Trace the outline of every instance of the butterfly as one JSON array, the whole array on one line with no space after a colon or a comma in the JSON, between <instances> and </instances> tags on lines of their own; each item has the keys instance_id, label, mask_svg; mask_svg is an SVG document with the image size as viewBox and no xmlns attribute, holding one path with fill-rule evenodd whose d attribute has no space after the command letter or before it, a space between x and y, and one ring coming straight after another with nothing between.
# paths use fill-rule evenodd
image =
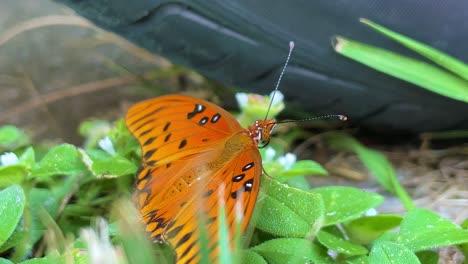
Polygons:
<instances>
[{"instance_id":1,"label":"butterfly","mask_svg":"<svg viewBox=\"0 0 468 264\"><path fill-rule=\"evenodd\" d=\"M208 246L210 263L218 263L220 250L218 231L220 227L219 208L223 206L232 247L236 230L240 226L240 232L245 232L253 213L259 191L262 168L262 161L258 148L261 143L268 144L273 127L277 124L274 120L266 118L257 120L246 129L241 126L234 116L219 106L204 100L182 95L166 95L138 103L128 110L125 120L128 129L140 144L142 152L142 162L136 176L134 199L150 237L156 241L169 243L175 252L177 263L197 263L201 261L202 235L209 238ZM288 55L270 101L270 109L294 47L294 42L291 41Z\"/></svg>"},{"instance_id":2,"label":"butterfly","mask_svg":"<svg viewBox=\"0 0 468 264\"><path fill-rule=\"evenodd\" d=\"M146 224L146 230L154 240L168 242L174 249L176 256L176 263L197 263L200 259L200 214L204 216L210 251L210 261L215 264L219 253L217 232L219 227L218 210L220 203L225 206L227 227L230 227L230 238L234 237L236 219L241 218L241 231L245 231L253 212L259 190L262 167L261 157L258 148L259 143L268 141L275 121L267 119L257 121L246 129L241 126L234 116L217 105L201 99L180 95L167 95L141 102L131 107L126 116L126 124L131 133L140 143L142 151L142 164L137 173L134 198L143 220Z\"/></svg>"}]
</instances>

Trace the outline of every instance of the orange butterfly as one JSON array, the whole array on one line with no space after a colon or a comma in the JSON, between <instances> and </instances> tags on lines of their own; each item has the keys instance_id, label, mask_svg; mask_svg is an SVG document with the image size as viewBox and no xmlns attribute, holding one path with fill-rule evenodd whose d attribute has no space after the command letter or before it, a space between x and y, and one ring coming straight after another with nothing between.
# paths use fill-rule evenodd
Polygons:
<instances>
[{"instance_id":1,"label":"orange butterfly","mask_svg":"<svg viewBox=\"0 0 468 264\"><path fill-rule=\"evenodd\" d=\"M259 143L269 139L270 132L275 123L271 120L259 120L247 129L242 128L234 116L215 104L196 98L179 95L168 95L138 103L130 108L126 117L126 123L130 131L139 142L142 149L142 165L137 174L135 198L147 230L153 239L170 243L176 252L177 263L197 263L200 258L200 237L199 222L200 212L206 216L206 228L212 250L209 257L213 263L217 261L218 251L217 244L218 218L218 205L221 201L225 206L228 227L234 227L236 216L236 201L242 204L242 232L246 229L254 208L259 188L262 169L261 157L257 147ZM224 188L224 197L219 197L220 188ZM230 228L230 237L234 237L234 228Z\"/></svg>"},{"instance_id":2,"label":"orange butterfly","mask_svg":"<svg viewBox=\"0 0 468 264\"><path fill-rule=\"evenodd\" d=\"M229 227L230 238L234 238L239 218L242 233L246 230L254 209L259 189L262 170L262 162L258 147L259 142L269 142L271 130L276 123L269 119L258 120L245 130L229 112L216 105L207 101L182 95L168 95L141 102L131 107L126 116L126 126L142 147L142 163L137 175L134 199L146 225L146 229L154 240L168 242L174 249L177 263L198 263L201 258L200 225L204 225L209 241L210 263L219 263L219 224L218 213L220 205L224 205L227 226ZM290 42L290 50L274 92L276 92L295 43ZM273 102L273 94L270 106Z\"/></svg>"}]
</instances>

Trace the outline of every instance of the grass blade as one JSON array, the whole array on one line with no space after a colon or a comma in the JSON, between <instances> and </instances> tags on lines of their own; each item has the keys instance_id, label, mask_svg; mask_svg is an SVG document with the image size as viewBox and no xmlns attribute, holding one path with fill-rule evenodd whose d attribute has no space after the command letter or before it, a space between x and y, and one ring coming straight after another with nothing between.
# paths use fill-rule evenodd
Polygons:
<instances>
[{"instance_id":1,"label":"grass blade","mask_svg":"<svg viewBox=\"0 0 468 264\"><path fill-rule=\"evenodd\" d=\"M369 20L362 18L359 21L369 26L375 30L400 43L401 44L412 50L433 61L439 65L456 74L468 81L468 67L465 63L436 49L422 43L414 40L396 32L392 31Z\"/></svg>"},{"instance_id":2,"label":"grass blade","mask_svg":"<svg viewBox=\"0 0 468 264\"><path fill-rule=\"evenodd\" d=\"M335 38L334 48L338 53L362 63L374 69L417 85L431 91L450 98L465 102L468 102L468 81L451 74L437 67L421 61L407 57L379 48L340 37Z\"/></svg>"}]
</instances>

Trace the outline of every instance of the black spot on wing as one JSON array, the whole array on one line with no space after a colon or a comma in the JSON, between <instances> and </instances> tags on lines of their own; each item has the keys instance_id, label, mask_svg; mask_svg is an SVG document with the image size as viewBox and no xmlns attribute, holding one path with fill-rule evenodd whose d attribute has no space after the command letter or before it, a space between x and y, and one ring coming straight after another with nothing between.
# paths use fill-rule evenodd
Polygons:
<instances>
[{"instance_id":1,"label":"black spot on wing","mask_svg":"<svg viewBox=\"0 0 468 264\"><path fill-rule=\"evenodd\" d=\"M178 148L181 149L187 145L187 140L185 139L183 139L180 143Z\"/></svg>"},{"instance_id":2,"label":"black spot on wing","mask_svg":"<svg viewBox=\"0 0 468 264\"><path fill-rule=\"evenodd\" d=\"M164 141L164 142L168 142L171 136L171 133L168 133L165 138Z\"/></svg>"},{"instance_id":3,"label":"black spot on wing","mask_svg":"<svg viewBox=\"0 0 468 264\"><path fill-rule=\"evenodd\" d=\"M149 166L153 166L158 162L156 160L153 160L145 162L146 165Z\"/></svg>"},{"instance_id":4,"label":"black spot on wing","mask_svg":"<svg viewBox=\"0 0 468 264\"><path fill-rule=\"evenodd\" d=\"M176 236L177 236L177 235L183 228L182 224L181 226L179 226L173 229L169 232L168 232L166 236L167 236L168 239L170 239Z\"/></svg>"},{"instance_id":5,"label":"black spot on wing","mask_svg":"<svg viewBox=\"0 0 468 264\"><path fill-rule=\"evenodd\" d=\"M157 148L153 149L152 149L145 152L144 157L146 159L152 158L151 157L157 150Z\"/></svg>"},{"instance_id":6,"label":"black spot on wing","mask_svg":"<svg viewBox=\"0 0 468 264\"><path fill-rule=\"evenodd\" d=\"M191 119L198 114L203 112L206 108L207 107L199 104L195 104L194 110L193 111L188 113L187 115L187 119Z\"/></svg>"},{"instance_id":7,"label":"black spot on wing","mask_svg":"<svg viewBox=\"0 0 468 264\"><path fill-rule=\"evenodd\" d=\"M254 162L249 162L251 163L246 164L242 169L243 172L248 170L252 168L253 166L254 168Z\"/></svg>"},{"instance_id":8,"label":"black spot on wing","mask_svg":"<svg viewBox=\"0 0 468 264\"><path fill-rule=\"evenodd\" d=\"M164 127L163 130L164 132L168 130L168 129L171 124L171 122L167 122Z\"/></svg>"},{"instance_id":9,"label":"black spot on wing","mask_svg":"<svg viewBox=\"0 0 468 264\"><path fill-rule=\"evenodd\" d=\"M206 198L212 195L214 191L211 189L208 190L208 192L207 190L203 196L204 197Z\"/></svg>"},{"instance_id":10,"label":"black spot on wing","mask_svg":"<svg viewBox=\"0 0 468 264\"><path fill-rule=\"evenodd\" d=\"M194 246L196 243L197 242L192 242L194 243L190 244L180 256L178 256L179 259L183 259L190 251ZM185 262L188 263L190 262Z\"/></svg>"},{"instance_id":11,"label":"black spot on wing","mask_svg":"<svg viewBox=\"0 0 468 264\"><path fill-rule=\"evenodd\" d=\"M150 137L149 139L144 142L143 146L149 145L150 144L154 142L154 140L158 137Z\"/></svg>"},{"instance_id":12,"label":"black spot on wing","mask_svg":"<svg viewBox=\"0 0 468 264\"><path fill-rule=\"evenodd\" d=\"M180 247L182 245L188 241L191 237L192 236L192 232L188 232L190 233L185 234L177 243L175 247L176 248Z\"/></svg>"},{"instance_id":13,"label":"black spot on wing","mask_svg":"<svg viewBox=\"0 0 468 264\"><path fill-rule=\"evenodd\" d=\"M245 176L245 174L241 174L234 176L232 179L233 182L239 182L243 180Z\"/></svg>"},{"instance_id":14,"label":"black spot on wing","mask_svg":"<svg viewBox=\"0 0 468 264\"><path fill-rule=\"evenodd\" d=\"M251 179L250 179L244 183L244 191L249 192L251 192L253 185L253 180L254 182L253 178Z\"/></svg>"},{"instance_id":15,"label":"black spot on wing","mask_svg":"<svg viewBox=\"0 0 468 264\"><path fill-rule=\"evenodd\" d=\"M213 115L210 122L213 123L214 123L218 122L221 117L222 116L218 113L214 114L216 115Z\"/></svg>"},{"instance_id":16,"label":"black spot on wing","mask_svg":"<svg viewBox=\"0 0 468 264\"><path fill-rule=\"evenodd\" d=\"M202 117L198 123L200 125L204 125L208 122L209 118L207 117L203 117L203 119Z\"/></svg>"}]
</instances>

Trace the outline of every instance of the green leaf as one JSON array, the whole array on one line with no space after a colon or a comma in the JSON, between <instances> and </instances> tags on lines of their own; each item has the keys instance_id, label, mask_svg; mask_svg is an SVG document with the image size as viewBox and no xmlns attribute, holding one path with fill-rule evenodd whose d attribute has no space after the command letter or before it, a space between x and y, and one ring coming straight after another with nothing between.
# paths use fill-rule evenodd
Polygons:
<instances>
[{"instance_id":1,"label":"green leaf","mask_svg":"<svg viewBox=\"0 0 468 264\"><path fill-rule=\"evenodd\" d=\"M0 188L5 187L7 187L15 184L19 184L25 179L28 174L28 173L24 165L20 164L16 164L14 165L4 166L0 166Z\"/></svg>"},{"instance_id":2,"label":"green leaf","mask_svg":"<svg viewBox=\"0 0 468 264\"><path fill-rule=\"evenodd\" d=\"M270 182L263 185L267 186L267 192L263 201L257 223L257 228L266 232L280 236L289 237L304 237L313 236L318 230L322 222L317 220L323 219L323 202L320 195L299 190L280 183L274 180L265 179L263 183Z\"/></svg>"},{"instance_id":3,"label":"green leaf","mask_svg":"<svg viewBox=\"0 0 468 264\"><path fill-rule=\"evenodd\" d=\"M8 149L13 149L19 146L26 144L29 140L26 134L25 133L14 126L10 125L0 126L0 152L3 149L7 150Z\"/></svg>"},{"instance_id":4,"label":"green leaf","mask_svg":"<svg viewBox=\"0 0 468 264\"><path fill-rule=\"evenodd\" d=\"M46 154L42 160L38 163L34 167L32 171L32 177L46 177L54 175L70 175L87 172L87 170L84 164L79 155L76 147L72 145L68 144L63 144L53 148Z\"/></svg>"},{"instance_id":5,"label":"green leaf","mask_svg":"<svg viewBox=\"0 0 468 264\"><path fill-rule=\"evenodd\" d=\"M311 193L319 194L323 199L325 207L325 220L324 225L331 225L357 218L369 209L375 207L383 202L384 198L378 194L372 193L349 187L322 187L311 190Z\"/></svg>"},{"instance_id":6,"label":"green leaf","mask_svg":"<svg viewBox=\"0 0 468 264\"><path fill-rule=\"evenodd\" d=\"M52 262L51 260L46 257L42 258L35 258L20 262L19 264L50 264L54 263L54 264L57 262Z\"/></svg>"},{"instance_id":7,"label":"green leaf","mask_svg":"<svg viewBox=\"0 0 468 264\"><path fill-rule=\"evenodd\" d=\"M310 189L310 185L308 179L304 176L297 176L299 177L295 177L288 179L287 184L291 187L299 189L305 191L309 191Z\"/></svg>"},{"instance_id":8,"label":"green leaf","mask_svg":"<svg viewBox=\"0 0 468 264\"><path fill-rule=\"evenodd\" d=\"M296 263L301 264L310 262L317 263L334 263L328 256L325 248L319 246L306 239L294 238L280 238L274 239L265 242L250 249L255 251L265 258L270 263L277 263L281 264L286 263Z\"/></svg>"},{"instance_id":9,"label":"green leaf","mask_svg":"<svg viewBox=\"0 0 468 264\"><path fill-rule=\"evenodd\" d=\"M344 261L344 263L349 264L368 264L369 262L369 258L368 256L364 256L360 255L362 256L355 256L348 258Z\"/></svg>"},{"instance_id":10,"label":"green leaf","mask_svg":"<svg viewBox=\"0 0 468 264\"><path fill-rule=\"evenodd\" d=\"M14 185L1 191L0 192L0 199L1 203L0 210L0 247L10 237L17 226L24 209L25 203L25 195L23 189L18 185Z\"/></svg>"},{"instance_id":11,"label":"green leaf","mask_svg":"<svg viewBox=\"0 0 468 264\"><path fill-rule=\"evenodd\" d=\"M356 153L360 159L370 172L385 189L398 196L407 210L412 209L414 205L410 197L403 187L399 183L392 165L382 154L374 150L366 148L353 138L348 135L341 133L328 133L325 138L331 146L339 150L351 151Z\"/></svg>"},{"instance_id":12,"label":"green leaf","mask_svg":"<svg viewBox=\"0 0 468 264\"><path fill-rule=\"evenodd\" d=\"M57 215L59 204L56 198L49 189L32 188L29 194L29 209L31 213L30 239L31 246L38 241L43 235L46 229L40 216L42 210L45 210L51 217L55 217Z\"/></svg>"},{"instance_id":13,"label":"green leaf","mask_svg":"<svg viewBox=\"0 0 468 264\"><path fill-rule=\"evenodd\" d=\"M468 67L466 64L459 60L440 51L422 43L414 40L396 32L392 31L369 20L365 19L360 19L361 22L371 27L377 31L389 37L410 49L433 61L443 67L457 74L464 79L468 80Z\"/></svg>"},{"instance_id":14,"label":"green leaf","mask_svg":"<svg viewBox=\"0 0 468 264\"><path fill-rule=\"evenodd\" d=\"M439 247L464 243L468 243L468 230L465 230L449 221L428 210L420 208L414 208L413 210L409 211L402 221L399 234L397 241L408 248L413 251L417 251Z\"/></svg>"},{"instance_id":15,"label":"green leaf","mask_svg":"<svg viewBox=\"0 0 468 264\"><path fill-rule=\"evenodd\" d=\"M419 260L415 254L409 249L402 245L393 242L385 241L380 241L373 244L371 251L369 255L369 263L388 264L400 263L411 264L420 264Z\"/></svg>"},{"instance_id":16,"label":"green leaf","mask_svg":"<svg viewBox=\"0 0 468 264\"><path fill-rule=\"evenodd\" d=\"M399 226L402 220L402 217L398 215L385 214L381 214L381 215L362 217L358 219L354 220L343 225L346 232L351 241L364 245L369 243L381 235L385 232L395 228Z\"/></svg>"},{"instance_id":17,"label":"green leaf","mask_svg":"<svg viewBox=\"0 0 468 264\"><path fill-rule=\"evenodd\" d=\"M427 250L425 251L421 251L416 253L416 255L421 263L426 264L438 264L439 262L439 254L436 252Z\"/></svg>"},{"instance_id":18,"label":"green leaf","mask_svg":"<svg viewBox=\"0 0 468 264\"><path fill-rule=\"evenodd\" d=\"M428 90L450 98L465 102L468 102L468 83L467 81L440 68L421 61L379 48L354 41L341 37L336 37L334 45L335 51L343 55L366 65L376 70L417 85Z\"/></svg>"},{"instance_id":19,"label":"green leaf","mask_svg":"<svg viewBox=\"0 0 468 264\"><path fill-rule=\"evenodd\" d=\"M33 148L32 147L28 147L19 158L20 164L24 165L27 169L28 170L30 170L34 165L36 163L35 158L35 153Z\"/></svg>"},{"instance_id":20,"label":"green leaf","mask_svg":"<svg viewBox=\"0 0 468 264\"><path fill-rule=\"evenodd\" d=\"M268 264L268 263L261 255L254 251L250 249L248 250L244 250L243 252L243 256L242 263L257 264Z\"/></svg>"},{"instance_id":21,"label":"green leaf","mask_svg":"<svg viewBox=\"0 0 468 264\"><path fill-rule=\"evenodd\" d=\"M328 173L320 164L314 161L310 160L301 160L294 163L294 164L290 169L282 171L279 175L285 177L291 177L309 175L327 175Z\"/></svg>"},{"instance_id":22,"label":"green leaf","mask_svg":"<svg viewBox=\"0 0 468 264\"><path fill-rule=\"evenodd\" d=\"M0 258L0 264L15 264L9 260L4 258Z\"/></svg>"},{"instance_id":23,"label":"green leaf","mask_svg":"<svg viewBox=\"0 0 468 264\"><path fill-rule=\"evenodd\" d=\"M465 256L465 260L468 260L468 243L463 243L458 246L460 250L464 255ZM468 228L468 218L462 222L460 226L464 229L467 230Z\"/></svg>"},{"instance_id":24,"label":"green leaf","mask_svg":"<svg viewBox=\"0 0 468 264\"><path fill-rule=\"evenodd\" d=\"M103 151L99 150L90 150L86 153L92 162L90 165L92 173L97 176L113 177L117 177L125 175L134 174L137 169L136 165L132 162L117 154L112 156ZM85 155L84 151L79 153L82 155Z\"/></svg>"},{"instance_id":25,"label":"green leaf","mask_svg":"<svg viewBox=\"0 0 468 264\"><path fill-rule=\"evenodd\" d=\"M367 254L368 250L364 247L350 242L342 238L328 232L322 230L318 232L317 237L318 241L327 248L339 253L347 255L362 255Z\"/></svg>"}]
</instances>

